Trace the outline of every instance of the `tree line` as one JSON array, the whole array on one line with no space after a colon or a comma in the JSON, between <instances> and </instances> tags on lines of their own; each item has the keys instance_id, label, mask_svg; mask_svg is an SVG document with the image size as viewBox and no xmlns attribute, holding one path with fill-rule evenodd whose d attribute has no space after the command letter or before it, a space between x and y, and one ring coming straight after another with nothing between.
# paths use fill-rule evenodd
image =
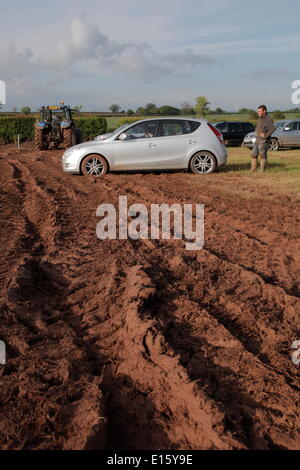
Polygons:
<instances>
[{"instance_id":1,"label":"tree line","mask_svg":"<svg viewBox=\"0 0 300 470\"><path fill-rule=\"evenodd\" d=\"M183 102L180 108L169 105L158 106L153 103L149 103L144 106L140 106L136 110L130 109L126 111L122 109L119 105L115 103L110 106L109 110L114 114L139 115L143 116L160 115L167 115L171 116L182 115L188 115L200 117L205 117L207 114L212 115L219 115L231 113L219 107L214 110L209 107L210 104L208 100L205 96L200 96L196 98L195 106L187 102ZM299 113L300 117L300 108L294 108L292 109L288 109L284 111L276 110L271 113L274 119L285 119L285 113ZM253 120L257 119L257 115L256 110L243 107L238 110L237 114L247 115L248 119ZM31 107L25 106L20 108L20 112L25 115L29 115L31 112ZM78 105L73 107L73 109L78 115L82 111L83 105ZM17 112L18 110L15 106L12 111ZM1 102L0 104L0 110L1 108Z\"/></svg>"},{"instance_id":2,"label":"tree line","mask_svg":"<svg viewBox=\"0 0 300 470\"><path fill-rule=\"evenodd\" d=\"M126 111L121 109L121 107L117 104L112 104L109 109L113 113L123 113L129 115L143 115L147 116L152 115L170 115L174 116L179 115L189 115L204 116L209 113L211 114L213 113L218 114L226 112L220 108L218 108L214 111L209 109L209 103L206 97L202 96L196 98L196 103L194 106L188 102L183 102L180 108L168 105L158 106L153 103L149 103L144 106L139 106L136 110L130 109Z\"/></svg>"}]
</instances>

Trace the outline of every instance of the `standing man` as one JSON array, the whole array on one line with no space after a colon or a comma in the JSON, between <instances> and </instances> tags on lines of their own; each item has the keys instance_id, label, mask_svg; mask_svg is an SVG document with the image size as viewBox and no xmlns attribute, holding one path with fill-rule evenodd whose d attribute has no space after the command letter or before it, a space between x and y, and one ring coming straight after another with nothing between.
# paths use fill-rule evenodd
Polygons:
<instances>
[{"instance_id":1,"label":"standing man","mask_svg":"<svg viewBox=\"0 0 300 470\"><path fill-rule=\"evenodd\" d=\"M252 154L251 171L256 171L258 162L258 155L260 155L260 170L263 171L265 170L267 162L267 153L270 143L271 134L275 131L275 127L273 121L267 112L267 109L265 105L260 105L257 110L258 118L256 129L256 142L254 145Z\"/></svg>"}]
</instances>

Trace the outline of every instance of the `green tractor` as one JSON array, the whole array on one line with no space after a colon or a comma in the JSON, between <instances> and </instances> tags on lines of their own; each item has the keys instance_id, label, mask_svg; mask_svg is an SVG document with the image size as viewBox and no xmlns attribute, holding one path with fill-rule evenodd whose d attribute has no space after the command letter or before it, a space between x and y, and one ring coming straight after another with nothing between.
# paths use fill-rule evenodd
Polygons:
<instances>
[{"instance_id":1,"label":"green tractor","mask_svg":"<svg viewBox=\"0 0 300 470\"><path fill-rule=\"evenodd\" d=\"M65 149L80 143L81 139L80 129L75 127L75 124L72 118L72 111L70 106L62 104L59 106L51 106L43 107L39 110L40 114L39 120L35 124L34 142L37 150L56 149L61 143Z\"/></svg>"}]
</instances>

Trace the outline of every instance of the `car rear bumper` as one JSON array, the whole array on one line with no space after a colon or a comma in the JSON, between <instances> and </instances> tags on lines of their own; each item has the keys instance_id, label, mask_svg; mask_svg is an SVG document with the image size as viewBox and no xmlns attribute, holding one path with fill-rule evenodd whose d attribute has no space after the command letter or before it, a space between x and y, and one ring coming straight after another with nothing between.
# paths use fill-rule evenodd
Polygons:
<instances>
[{"instance_id":1,"label":"car rear bumper","mask_svg":"<svg viewBox=\"0 0 300 470\"><path fill-rule=\"evenodd\" d=\"M222 145L220 150L217 153L218 167L220 167L226 164L227 162L228 156L227 149Z\"/></svg>"},{"instance_id":2,"label":"car rear bumper","mask_svg":"<svg viewBox=\"0 0 300 470\"><path fill-rule=\"evenodd\" d=\"M225 141L224 139L224 143L227 147L234 146L239 146L243 143L242 142L241 140L234 140L226 139Z\"/></svg>"}]
</instances>

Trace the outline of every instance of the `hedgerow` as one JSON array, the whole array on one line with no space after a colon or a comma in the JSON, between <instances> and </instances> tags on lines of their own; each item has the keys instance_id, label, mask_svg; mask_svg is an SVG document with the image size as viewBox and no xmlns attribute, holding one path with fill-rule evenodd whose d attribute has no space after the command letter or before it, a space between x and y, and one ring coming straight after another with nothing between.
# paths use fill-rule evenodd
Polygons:
<instances>
[{"instance_id":1,"label":"hedgerow","mask_svg":"<svg viewBox=\"0 0 300 470\"><path fill-rule=\"evenodd\" d=\"M18 134L20 137L20 141L32 141L34 133L34 124L36 120L35 118L29 118L2 117L0 120L0 142L5 144L16 142Z\"/></svg>"},{"instance_id":2,"label":"hedgerow","mask_svg":"<svg viewBox=\"0 0 300 470\"><path fill-rule=\"evenodd\" d=\"M34 125L36 121L36 118L26 117L1 117L0 122L0 143L7 144L16 142L18 134L21 142L28 141L32 141L34 136ZM107 132L107 122L105 118L99 117L93 118L75 118L75 126L81 128L82 140L88 140L92 139L98 135Z\"/></svg>"},{"instance_id":3,"label":"hedgerow","mask_svg":"<svg viewBox=\"0 0 300 470\"><path fill-rule=\"evenodd\" d=\"M82 137L82 140L89 140L94 138L98 135L103 134L107 132L107 122L105 118L99 117L95 117L97 118L76 118L75 121L75 126L80 128Z\"/></svg>"}]
</instances>

